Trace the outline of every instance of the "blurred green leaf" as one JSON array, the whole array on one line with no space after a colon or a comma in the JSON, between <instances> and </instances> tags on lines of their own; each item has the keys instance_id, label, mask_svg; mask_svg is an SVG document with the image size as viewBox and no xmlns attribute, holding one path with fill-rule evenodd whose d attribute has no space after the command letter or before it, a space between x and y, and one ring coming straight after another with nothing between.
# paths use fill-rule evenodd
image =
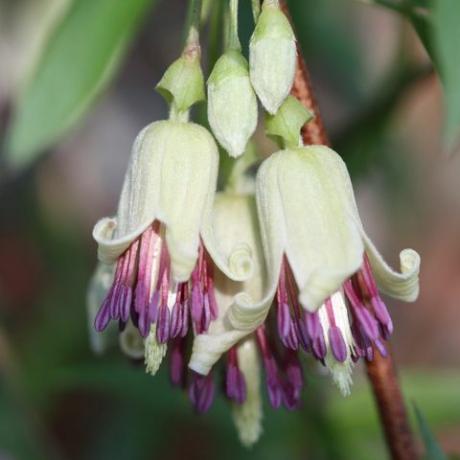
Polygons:
<instances>
[{"instance_id":1,"label":"blurred green leaf","mask_svg":"<svg viewBox=\"0 0 460 460\"><path fill-rule=\"evenodd\" d=\"M448 147L451 148L458 142L460 131L460 61L459 57L460 41L460 29L459 25L460 13L460 2L457 0L434 0L433 5L433 25L434 43L439 65L439 69L443 83L445 94L446 117L445 128L445 135Z\"/></svg>"},{"instance_id":2,"label":"blurred green leaf","mask_svg":"<svg viewBox=\"0 0 460 460\"><path fill-rule=\"evenodd\" d=\"M110 80L128 44L139 27L141 19L156 0L77 0L72 6L51 35L35 70L18 103L9 131L5 154L8 166L16 170L26 166L68 130L87 109L97 94Z\"/></svg>"},{"instance_id":3,"label":"blurred green leaf","mask_svg":"<svg viewBox=\"0 0 460 460\"><path fill-rule=\"evenodd\" d=\"M417 406L418 405L414 404L414 409L419 429L421 435L426 449L425 456L425 460L446 460L446 456L445 456L437 442L433 433L432 433L424 416Z\"/></svg>"}]
</instances>

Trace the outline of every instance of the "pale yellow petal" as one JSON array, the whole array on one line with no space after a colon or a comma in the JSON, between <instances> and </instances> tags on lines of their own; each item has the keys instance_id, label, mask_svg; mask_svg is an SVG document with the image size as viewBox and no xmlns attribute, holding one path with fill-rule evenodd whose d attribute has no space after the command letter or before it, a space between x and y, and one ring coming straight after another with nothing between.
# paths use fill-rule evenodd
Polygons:
<instances>
[{"instance_id":1,"label":"pale yellow petal","mask_svg":"<svg viewBox=\"0 0 460 460\"><path fill-rule=\"evenodd\" d=\"M384 293L401 300L408 302L412 302L417 299L419 292L419 275L421 259L418 253L412 249L404 249L400 254L400 272L393 270L384 260L368 236L363 234L366 249L375 279L380 290Z\"/></svg>"}]
</instances>

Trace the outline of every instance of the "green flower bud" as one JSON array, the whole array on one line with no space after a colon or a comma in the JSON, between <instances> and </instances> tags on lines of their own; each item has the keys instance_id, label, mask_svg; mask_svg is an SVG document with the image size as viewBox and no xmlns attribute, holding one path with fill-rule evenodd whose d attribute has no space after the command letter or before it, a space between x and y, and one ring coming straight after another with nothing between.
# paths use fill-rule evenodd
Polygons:
<instances>
[{"instance_id":1,"label":"green flower bud","mask_svg":"<svg viewBox=\"0 0 460 460\"><path fill-rule=\"evenodd\" d=\"M222 55L215 65L208 81L208 119L213 132L219 142L232 157L240 156L244 152L249 139L256 129L257 121L257 99L250 82L248 70L248 63L239 51L231 50Z\"/></svg>"},{"instance_id":2,"label":"green flower bud","mask_svg":"<svg viewBox=\"0 0 460 460\"><path fill-rule=\"evenodd\" d=\"M205 99L204 84L204 78L200 63L200 48L198 44L192 44L186 48L181 57L171 64L156 87L156 89L177 112L185 112L194 104Z\"/></svg>"},{"instance_id":3,"label":"green flower bud","mask_svg":"<svg viewBox=\"0 0 460 460\"><path fill-rule=\"evenodd\" d=\"M268 112L274 114L278 109L291 90L295 74L296 62L296 46L294 33L288 20L275 2L266 0L250 41L250 78L259 99Z\"/></svg>"},{"instance_id":4,"label":"green flower bud","mask_svg":"<svg viewBox=\"0 0 460 460\"><path fill-rule=\"evenodd\" d=\"M278 143L280 147L294 148L300 146L300 131L304 124L313 118L313 114L307 109L293 96L288 96L275 115L267 114L265 118L265 128L267 135Z\"/></svg>"}]
</instances>

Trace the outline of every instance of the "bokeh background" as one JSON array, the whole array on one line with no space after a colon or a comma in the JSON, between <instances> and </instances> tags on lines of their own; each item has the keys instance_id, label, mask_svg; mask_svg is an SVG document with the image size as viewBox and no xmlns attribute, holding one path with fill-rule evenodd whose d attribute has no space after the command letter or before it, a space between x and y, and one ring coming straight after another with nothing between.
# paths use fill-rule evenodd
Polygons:
<instances>
[{"instance_id":1,"label":"bokeh background","mask_svg":"<svg viewBox=\"0 0 460 460\"><path fill-rule=\"evenodd\" d=\"M86 315L86 288L96 261L96 248L90 234L96 219L114 213L133 138L146 123L166 116L166 106L153 88L168 65L180 53L186 5L184 0L167 0L148 7L114 77L82 119L30 166L13 174L4 167L0 189L0 460L209 459L383 459L387 456L372 397L361 365L355 369L352 396L343 399L327 377L315 368L307 365L303 409L295 412L274 411L265 403L264 435L250 451L241 447L232 423L229 404L220 396L208 414L196 417L184 394L169 387L166 368L155 379L145 374L141 363L128 362L114 345L102 356L94 356L89 345L89 327ZM460 452L460 156L446 154L442 141L443 106L441 84L412 26L396 12L355 0L292 0L289 5L327 127L334 145L350 167L363 222L388 261L397 266L399 250L409 246L422 255L421 294L416 304L405 304L387 299L396 327L392 344L412 422L414 403L419 407L446 453ZM56 23L66 12L71 0L0 0L0 135L4 137L15 105ZM242 0L241 35L246 45L253 26L248 0ZM274 149L261 132L256 135L264 153ZM80 72L69 57L68 73Z\"/></svg>"}]
</instances>

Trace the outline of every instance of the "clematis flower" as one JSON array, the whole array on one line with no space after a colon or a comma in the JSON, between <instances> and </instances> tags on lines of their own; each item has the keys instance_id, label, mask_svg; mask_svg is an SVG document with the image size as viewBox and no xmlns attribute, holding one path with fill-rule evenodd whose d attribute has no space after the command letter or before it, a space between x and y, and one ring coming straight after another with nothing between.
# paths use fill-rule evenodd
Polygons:
<instances>
[{"instance_id":1,"label":"clematis flower","mask_svg":"<svg viewBox=\"0 0 460 460\"><path fill-rule=\"evenodd\" d=\"M214 266L233 279L244 279L245 274L238 265L239 255L245 256L246 247L237 247L224 259L215 241L212 229L205 229L206 215L210 213L215 192L218 160L217 147L212 137L205 128L190 122L168 120L152 123L142 130L135 141L130 162L123 186L116 218L102 218L94 228L93 235L98 244L98 255L102 263L115 266L113 282L96 316L94 324L97 331L103 331L111 320L118 322L122 331L130 321L137 329L141 337L145 338L147 366L155 372L167 350L164 344L186 335L191 327L197 333L205 331L217 316L213 274ZM133 341L131 329L122 342L127 348Z\"/></svg>"},{"instance_id":2,"label":"clematis flower","mask_svg":"<svg viewBox=\"0 0 460 460\"><path fill-rule=\"evenodd\" d=\"M296 363L298 350L304 349L329 368L335 381L345 395L350 390L352 363L360 358L372 360L375 347L385 356L385 341L393 331L393 324L378 289L392 297L406 301L415 301L419 290L418 277L420 262L419 254L409 248L400 253L401 272L394 271L386 264L364 231L357 209L349 176L345 165L337 153L323 145L287 149L276 153L263 162L256 179L257 206L267 270L268 285L264 296L256 297L247 293L238 294L221 322L226 328L220 335L204 334L196 338L190 367L205 375L222 354L240 340L242 336L255 332L262 351L271 404L276 407L290 395L283 390L279 371L281 363L277 357L276 348L266 339L270 306L274 304L279 339L292 363ZM289 380L292 405L296 406L302 382L298 365L293 365Z\"/></svg>"}]
</instances>

